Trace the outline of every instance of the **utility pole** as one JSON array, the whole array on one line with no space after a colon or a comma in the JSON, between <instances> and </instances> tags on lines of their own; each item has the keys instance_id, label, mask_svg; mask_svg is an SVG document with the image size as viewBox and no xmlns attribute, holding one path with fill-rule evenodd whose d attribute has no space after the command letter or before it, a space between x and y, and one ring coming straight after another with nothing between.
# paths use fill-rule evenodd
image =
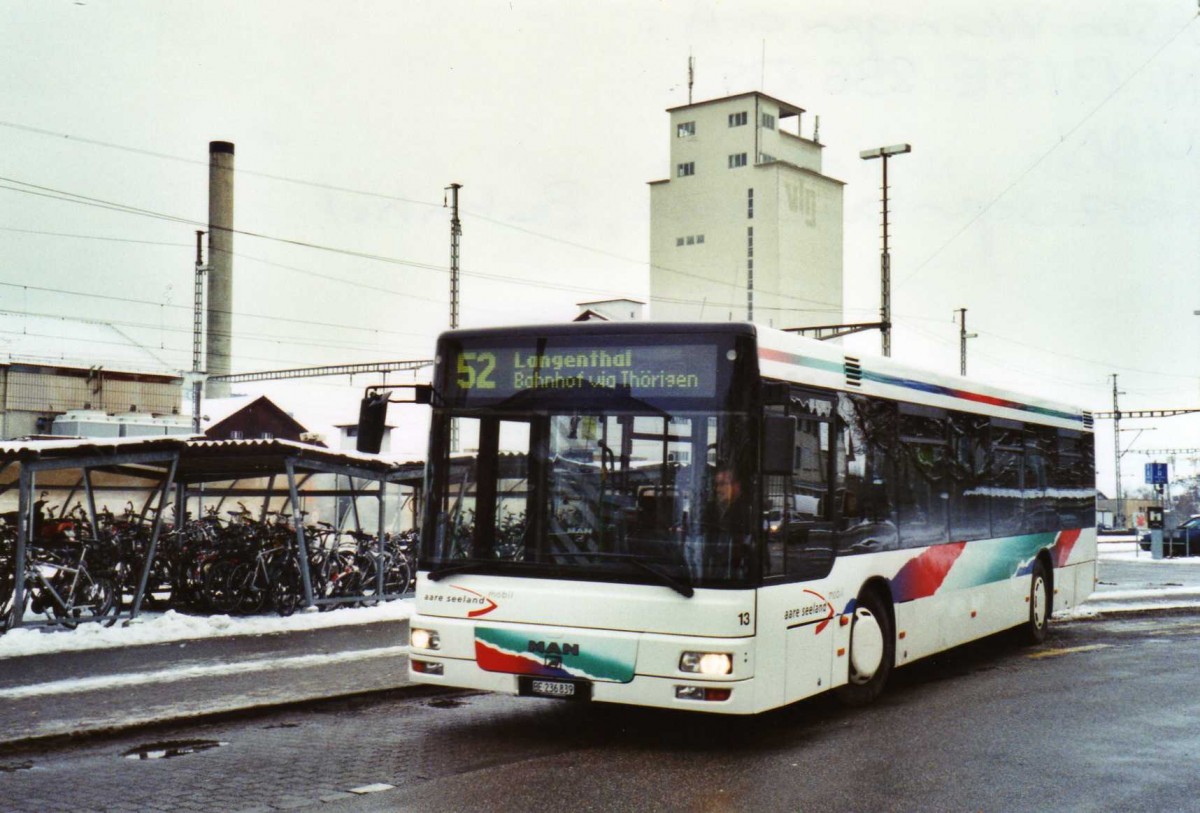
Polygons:
<instances>
[{"instance_id":1,"label":"utility pole","mask_svg":"<svg viewBox=\"0 0 1200 813\"><path fill-rule=\"evenodd\" d=\"M967 340L973 338L977 338L977 334L966 332L966 308L960 308L955 311L960 317L960 375L967 376Z\"/></svg>"},{"instance_id":2,"label":"utility pole","mask_svg":"<svg viewBox=\"0 0 1200 813\"><path fill-rule=\"evenodd\" d=\"M456 329L459 324L459 241L462 231L459 217L458 190L463 186L458 183L453 183L446 189L450 192L451 220L450 284L450 329Z\"/></svg>"},{"instance_id":3,"label":"utility pole","mask_svg":"<svg viewBox=\"0 0 1200 813\"><path fill-rule=\"evenodd\" d=\"M207 270L203 260L203 241L204 231L196 230L196 249L194 289L193 338L192 369L192 399L193 431L196 435L201 433L201 397L203 388L202 355L204 319L204 281Z\"/></svg>"},{"instance_id":4,"label":"utility pole","mask_svg":"<svg viewBox=\"0 0 1200 813\"><path fill-rule=\"evenodd\" d=\"M450 192L451 218L450 284L450 329L456 329L459 324L459 298L460 282L459 259L459 241L462 231L459 215L458 192L462 185L458 183L453 183L445 189ZM450 427L450 449L452 453L456 453L460 450L459 423L457 419L452 419Z\"/></svg>"},{"instance_id":5,"label":"utility pole","mask_svg":"<svg viewBox=\"0 0 1200 813\"><path fill-rule=\"evenodd\" d=\"M1113 384L1112 392L1113 398L1114 446L1116 516L1114 522L1114 526L1126 527L1123 510L1121 472L1120 427L1121 414L1119 409L1118 396L1123 393L1119 392L1117 382L1118 374L1112 374Z\"/></svg>"},{"instance_id":6,"label":"utility pole","mask_svg":"<svg viewBox=\"0 0 1200 813\"><path fill-rule=\"evenodd\" d=\"M886 358L891 356L891 317L889 229L889 204L888 159L892 156L911 152L912 148L909 143L860 151L860 158L864 160L882 159L882 242L881 265L881 312L882 353Z\"/></svg>"}]
</instances>

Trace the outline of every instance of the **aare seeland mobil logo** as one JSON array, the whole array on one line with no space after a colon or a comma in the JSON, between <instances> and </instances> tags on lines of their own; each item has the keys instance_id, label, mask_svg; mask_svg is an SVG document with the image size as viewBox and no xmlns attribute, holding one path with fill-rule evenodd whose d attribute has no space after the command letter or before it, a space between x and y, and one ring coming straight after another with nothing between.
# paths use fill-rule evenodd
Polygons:
<instances>
[{"instance_id":1,"label":"aare seeland mobil logo","mask_svg":"<svg viewBox=\"0 0 1200 813\"><path fill-rule=\"evenodd\" d=\"M454 584L448 586L460 593L428 592L421 596L423 600L433 604L438 604L447 607L457 605L469 608L466 614L468 618L477 618L488 614L498 608L498 603L491 598L469 588Z\"/></svg>"}]
</instances>

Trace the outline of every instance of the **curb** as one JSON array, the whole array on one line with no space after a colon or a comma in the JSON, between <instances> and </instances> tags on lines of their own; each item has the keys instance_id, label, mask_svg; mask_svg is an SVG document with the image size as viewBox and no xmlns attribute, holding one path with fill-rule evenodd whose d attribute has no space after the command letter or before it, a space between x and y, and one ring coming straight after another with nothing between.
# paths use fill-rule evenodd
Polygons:
<instances>
[{"instance_id":1,"label":"curb","mask_svg":"<svg viewBox=\"0 0 1200 813\"><path fill-rule=\"evenodd\" d=\"M299 699L219 710L177 715L166 719L137 721L63 733L44 734L0 742L0 756L36 749L82 744L125 736L137 732L151 733L168 730L182 724L213 724L235 720L247 720L285 712L313 709L341 704L352 706L391 697L402 698L440 695L462 690L422 684L407 684L402 686L336 695Z\"/></svg>"}]
</instances>

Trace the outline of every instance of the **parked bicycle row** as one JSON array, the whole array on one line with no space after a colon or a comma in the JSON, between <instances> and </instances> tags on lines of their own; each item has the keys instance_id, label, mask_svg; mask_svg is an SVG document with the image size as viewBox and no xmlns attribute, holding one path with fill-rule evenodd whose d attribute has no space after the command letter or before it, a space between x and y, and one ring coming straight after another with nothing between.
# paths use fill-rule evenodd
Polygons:
<instances>
[{"instance_id":1,"label":"parked bicycle row","mask_svg":"<svg viewBox=\"0 0 1200 813\"><path fill-rule=\"evenodd\" d=\"M292 514L269 512L257 515L238 502L238 510L223 513L211 506L200 518L188 518L178 530L164 521L144 589L142 608L173 609L197 613L249 614L270 610L288 616L306 602L305 582L320 609L366 603L407 593L415 576L416 534L411 531L385 535L381 545L376 535L337 528L323 521L304 525L306 556L303 568ZM0 515L0 634L30 611L69 628L89 619L110 623L135 601L156 522L152 512L137 513L130 503L120 515L105 509L97 512L95 528L80 503L65 511L46 507L44 498L35 504L25 553L22 606L15 606L17 517L14 512Z\"/></svg>"}]
</instances>

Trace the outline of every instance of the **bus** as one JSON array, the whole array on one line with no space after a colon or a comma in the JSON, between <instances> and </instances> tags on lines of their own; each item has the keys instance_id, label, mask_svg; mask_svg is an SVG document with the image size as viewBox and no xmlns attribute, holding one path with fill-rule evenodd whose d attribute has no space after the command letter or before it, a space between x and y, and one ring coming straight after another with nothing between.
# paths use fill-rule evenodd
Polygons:
<instances>
[{"instance_id":1,"label":"bus","mask_svg":"<svg viewBox=\"0 0 1200 813\"><path fill-rule=\"evenodd\" d=\"M772 709L830 690L851 706L877 698L893 670L941 651L1009 629L1032 643L1043 641L1051 614L1086 600L1097 579L1092 415L1065 405L907 367L890 359L853 357L834 345L747 323L591 323L449 331L438 338L430 401L432 413L414 613L410 622L409 674L413 682L521 695L745 715Z\"/></svg>"}]
</instances>

